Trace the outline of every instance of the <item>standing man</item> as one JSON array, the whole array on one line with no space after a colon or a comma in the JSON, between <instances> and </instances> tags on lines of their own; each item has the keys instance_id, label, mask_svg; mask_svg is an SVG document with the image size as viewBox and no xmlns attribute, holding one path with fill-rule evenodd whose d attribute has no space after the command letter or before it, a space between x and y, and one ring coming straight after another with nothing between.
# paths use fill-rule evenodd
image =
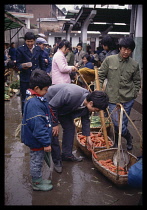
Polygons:
<instances>
[{"instance_id":1,"label":"standing man","mask_svg":"<svg viewBox=\"0 0 147 210\"><path fill-rule=\"evenodd\" d=\"M105 90L109 98L109 108L110 114L116 106L117 103L121 103L123 106L128 115L130 115L131 109L134 103L134 99L136 98L138 93L141 86L141 81L140 77L139 64L134 60L130 57L132 53L135 48L135 44L134 40L130 37L123 37L119 42L119 50L120 50L119 54L113 55L106 57L101 66L99 69L99 77L101 88L105 79L106 78L108 79L107 83L106 88ZM127 143L127 150L132 150L133 147L132 142L132 138L133 138L129 131L127 127L128 123L128 119L126 115L124 113L123 117L122 130L122 134L120 135L126 139ZM112 117L115 129L115 147L117 147L118 143L118 112L116 111L117 112L113 112Z\"/></svg>"},{"instance_id":2,"label":"standing man","mask_svg":"<svg viewBox=\"0 0 147 210\"><path fill-rule=\"evenodd\" d=\"M41 59L40 63L41 61L40 66L42 67L41 70L43 70L47 72L49 74L51 71L51 60L49 59L49 55L47 51L45 49L46 45L48 44L46 40L43 38L40 37L36 39L36 43L41 49Z\"/></svg>"},{"instance_id":3,"label":"standing man","mask_svg":"<svg viewBox=\"0 0 147 210\"><path fill-rule=\"evenodd\" d=\"M99 53L99 59L101 63L102 63L107 56L118 54L118 50L114 40L114 38L109 35L105 35L102 40L101 43L101 44L103 48L102 52Z\"/></svg>"},{"instance_id":4,"label":"standing man","mask_svg":"<svg viewBox=\"0 0 147 210\"><path fill-rule=\"evenodd\" d=\"M74 156L72 153L74 139L75 129L74 119L81 116L82 128L82 134L87 136L87 142L90 148L91 145L90 136L90 119L89 119L91 112L102 110L106 109L108 105L108 96L102 91L94 91L91 93L87 90L77 85L73 84L67 84L60 84L54 85L49 87L47 94L44 96L49 103L49 105L52 110L54 115L53 122L53 137L51 146L52 148L52 156L54 164L54 168L56 172L61 173L62 171L62 161L81 161L82 159ZM59 130L58 123L59 121L63 129L62 148L62 156L61 152L58 138Z\"/></svg>"},{"instance_id":5,"label":"standing man","mask_svg":"<svg viewBox=\"0 0 147 210\"><path fill-rule=\"evenodd\" d=\"M83 62L82 58L86 53L86 52L82 50L82 44L80 43L77 44L77 49L78 51L75 55L74 64L77 68L78 67L82 66L83 68Z\"/></svg>"},{"instance_id":6,"label":"standing man","mask_svg":"<svg viewBox=\"0 0 147 210\"><path fill-rule=\"evenodd\" d=\"M29 87L30 76L31 76L32 71L38 68L39 68L39 62L41 49L39 46L35 46L35 40L36 38L33 32L27 32L24 37L25 41L24 45L21 46L17 48L16 55L16 65L20 72L20 90L22 106L22 113L23 115L24 100L25 102L26 95L26 91ZM24 64L22 63L27 63L28 61L32 65L24 67Z\"/></svg>"},{"instance_id":7,"label":"standing man","mask_svg":"<svg viewBox=\"0 0 147 210\"><path fill-rule=\"evenodd\" d=\"M72 47L69 47L69 50L67 54L66 55L66 59L69 67L70 66L74 66L74 58L75 56L72 50ZM72 71L70 74L71 81L74 81L75 78L74 78L76 74L77 73Z\"/></svg>"}]
</instances>

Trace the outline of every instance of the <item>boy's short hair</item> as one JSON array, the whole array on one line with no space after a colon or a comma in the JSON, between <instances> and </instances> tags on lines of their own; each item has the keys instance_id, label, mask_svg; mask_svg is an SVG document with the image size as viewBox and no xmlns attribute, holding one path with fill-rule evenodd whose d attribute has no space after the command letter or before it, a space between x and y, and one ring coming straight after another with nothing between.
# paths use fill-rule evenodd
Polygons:
<instances>
[{"instance_id":1,"label":"boy's short hair","mask_svg":"<svg viewBox=\"0 0 147 210\"><path fill-rule=\"evenodd\" d=\"M106 109L108 105L109 99L106 93L102 91L94 90L96 91L94 91L91 93L87 95L86 99L88 102L93 101L93 107L98 108L101 110L105 110Z\"/></svg>"},{"instance_id":2,"label":"boy's short hair","mask_svg":"<svg viewBox=\"0 0 147 210\"><path fill-rule=\"evenodd\" d=\"M35 40L36 38L36 37L33 32L27 32L24 37L25 41L27 40L31 40L31 39Z\"/></svg>"},{"instance_id":3,"label":"boy's short hair","mask_svg":"<svg viewBox=\"0 0 147 210\"><path fill-rule=\"evenodd\" d=\"M122 47L131 49L132 53L134 51L135 47L135 43L133 39L134 38L128 37L123 37L125 38L121 38L119 41L119 46L120 50Z\"/></svg>"},{"instance_id":4,"label":"boy's short hair","mask_svg":"<svg viewBox=\"0 0 147 210\"><path fill-rule=\"evenodd\" d=\"M45 87L51 86L52 82L50 77L45 71L38 69L37 69L33 71L31 75L30 80L29 87L32 89L34 89L37 85L41 90Z\"/></svg>"}]
</instances>

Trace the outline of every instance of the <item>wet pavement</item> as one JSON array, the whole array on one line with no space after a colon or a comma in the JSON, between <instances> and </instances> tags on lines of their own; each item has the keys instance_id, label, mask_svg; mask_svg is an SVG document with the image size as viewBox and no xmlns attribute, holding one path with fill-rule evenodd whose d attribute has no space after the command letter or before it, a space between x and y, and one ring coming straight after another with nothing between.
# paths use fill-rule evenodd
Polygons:
<instances>
[{"instance_id":1,"label":"wet pavement","mask_svg":"<svg viewBox=\"0 0 147 210\"><path fill-rule=\"evenodd\" d=\"M15 130L21 121L21 116L20 97L14 95L10 101L5 101L5 171L4 169L5 181L4 189L5 193L5 199L4 204L8 206L13 205L17 206L18 205L42 205L40 206L49 205L57 206L70 205L90 206L95 205L97 206L102 205L112 206L110 205L138 205L142 192L140 189L134 189L128 186L120 188L115 185L95 168L91 159L87 158L77 146L76 148L76 138L73 150L74 155L84 157L83 161L76 163L63 161L63 171L60 175L53 170L52 177L53 189L47 192L37 191L33 191L31 185L31 179L29 171L29 148L20 142L20 138L15 138ZM129 123L128 127L133 137L134 146L132 152L136 156L140 156L141 154L139 137L133 126ZM140 133L142 133L142 114L134 109L133 108L130 116ZM48 166L44 162L43 171L43 178L48 179L50 172ZM127 147L123 138L122 141L123 148ZM60 140L61 138L61 132L60 134Z\"/></svg>"}]
</instances>

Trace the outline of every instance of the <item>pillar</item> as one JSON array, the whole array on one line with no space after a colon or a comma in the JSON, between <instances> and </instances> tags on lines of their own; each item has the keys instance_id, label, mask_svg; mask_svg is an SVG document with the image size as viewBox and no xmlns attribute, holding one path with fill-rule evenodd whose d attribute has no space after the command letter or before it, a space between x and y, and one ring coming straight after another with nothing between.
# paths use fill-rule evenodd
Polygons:
<instances>
[{"instance_id":1,"label":"pillar","mask_svg":"<svg viewBox=\"0 0 147 210\"><path fill-rule=\"evenodd\" d=\"M69 41L70 41L70 34L73 27L73 23L72 25L71 23L66 33L66 40Z\"/></svg>"},{"instance_id":2,"label":"pillar","mask_svg":"<svg viewBox=\"0 0 147 210\"><path fill-rule=\"evenodd\" d=\"M142 38L143 40L142 35L142 5L138 5L137 10L137 15L136 19L137 17L136 21L135 34L134 39L136 46L134 50L133 55L134 60L136 60L139 64L140 70L142 75L143 62L142 64L142 52L143 54L142 47Z\"/></svg>"},{"instance_id":3,"label":"pillar","mask_svg":"<svg viewBox=\"0 0 147 210\"><path fill-rule=\"evenodd\" d=\"M87 29L92 20L96 14L98 12L96 10L92 10L91 12L84 22L81 28L81 38L84 52L85 51L86 53L87 39Z\"/></svg>"}]
</instances>

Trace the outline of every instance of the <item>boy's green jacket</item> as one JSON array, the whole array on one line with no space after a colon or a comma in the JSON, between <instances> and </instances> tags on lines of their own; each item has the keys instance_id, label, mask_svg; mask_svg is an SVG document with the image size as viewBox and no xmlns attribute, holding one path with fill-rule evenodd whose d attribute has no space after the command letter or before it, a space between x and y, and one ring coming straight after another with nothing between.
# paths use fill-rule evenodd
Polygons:
<instances>
[{"instance_id":1,"label":"boy's green jacket","mask_svg":"<svg viewBox=\"0 0 147 210\"><path fill-rule=\"evenodd\" d=\"M109 102L112 103L124 103L136 98L138 93L141 86L141 81L140 77L139 64L134 60L130 57L127 59L123 60L119 53L115 55L113 55L106 57L98 71L99 79L101 88L103 87L103 83L105 79L107 79L107 83L106 88L105 90L109 98Z\"/></svg>"}]
</instances>

